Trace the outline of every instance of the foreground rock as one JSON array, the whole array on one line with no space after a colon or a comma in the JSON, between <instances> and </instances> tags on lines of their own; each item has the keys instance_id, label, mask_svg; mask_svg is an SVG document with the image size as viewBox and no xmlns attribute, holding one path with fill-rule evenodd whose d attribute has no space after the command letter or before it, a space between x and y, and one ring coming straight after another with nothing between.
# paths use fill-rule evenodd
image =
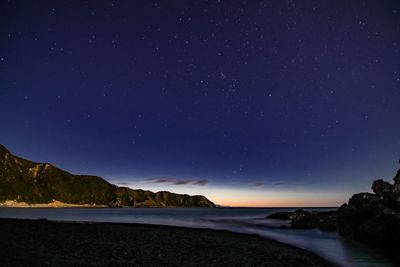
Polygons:
<instances>
[{"instance_id":1,"label":"foreground rock","mask_svg":"<svg viewBox=\"0 0 400 267\"><path fill-rule=\"evenodd\" d=\"M290 221L291 228L300 229L307 229L318 228L325 231L336 231L337 229L336 215L336 211L309 211L302 209L298 209L292 212L279 212L270 215L266 217L270 219L291 220ZM282 228L287 228L287 225L283 225Z\"/></svg>"},{"instance_id":2,"label":"foreground rock","mask_svg":"<svg viewBox=\"0 0 400 267\"><path fill-rule=\"evenodd\" d=\"M380 180L373 181L372 189L374 193L361 193L353 195L347 204L342 205L338 210L337 220L340 234L348 236L353 238L380 246L391 248L395 245L399 244L400 240L400 169L394 178L394 184Z\"/></svg>"},{"instance_id":3,"label":"foreground rock","mask_svg":"<svg viewBox=\"0 0 400 267\"><path fill-rule=\"evenodd\" d=\"M342 205L337 211L322 212L308 211L301 209L291 212L279 212L270 215L266 218L286 220L290 220L290 226L283 225L283 229L288 227L300 229L315 228L332 231L338 230L339 234L349 237L371 244L381 247L388 248L388 251L392 251L400 242L400 169L394 177L394 183L392 184L381 179L374 181L372 187L373 193L359 193L352 196L347 203Z\"/></svg>"},{"instance_id":4,"label":"foreground rock","mask_svg":"<svg viewBox=\"0 0 400 267\"><path fill-rule=\"evenodd\" d=\"M41 220L18 220L0 219L0 249L1 266L137 266L265 266L284 267L333 266L311 253L304 250L253 235L236 234L231 232L202 229L196 229L151 225L120 224L112 223L92 223L88 224L52 222Z\"/></svg>"},{"instance_id":5,"label":"foreground rock","mask_svg":"<svg viewBox=\"0 0 400 267\"><path fill-rule=\"evenodd\" d=\"M102 178L97 176L75 175L62 170L48 163L37 163L12 155L4 146L0 145L0 206L21 207L73 207L77 206L90 207L204 207L215 207L215 205L204 196L192 196L167 192L166 191L154 193L150 191L140 190L135 190L125 187L119 187L108 182Z\"/></svg>"}]
</instances>

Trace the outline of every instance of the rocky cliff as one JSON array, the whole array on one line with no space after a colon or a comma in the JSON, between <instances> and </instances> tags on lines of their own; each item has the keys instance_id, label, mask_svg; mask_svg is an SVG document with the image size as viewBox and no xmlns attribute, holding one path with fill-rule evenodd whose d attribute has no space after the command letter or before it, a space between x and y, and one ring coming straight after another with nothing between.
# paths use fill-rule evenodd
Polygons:
<instances>
[{"instance_id":1,"label":"rocky cliff","mask_svg":"<svg viewBox=\"0 0 400 267\"><path fill-rule=\"evenodd\" d=\"M400 169L393 179L394 184L381 180L377 180L373 182L372 189L373 193L361 193L353 195L348 202L340 207L337 212L337 221L339 232L344 235L352 237L356 239L381 246L389 247L400 242Z\"/></svg>"},{"instance_id":2,"label":"rocky cliff","mask_svg":"<svg viewBox=\"0 0 400 267\"><path fill-rule=\"evenodd\" d=\"M31 204L60 202L64 203L84 205L106 205L112 207L120 207L124 206L135 207L215 207L215 205L204 196L192 196L172 193L163 191L155 193L150 191L136 190L125 187L119 187L108 182L102 178L97 176L75 175L62 170L48 163L37 163L12 155L4 146L0 145L0 202L12 201Z\"/></svg>"}]
</instances>

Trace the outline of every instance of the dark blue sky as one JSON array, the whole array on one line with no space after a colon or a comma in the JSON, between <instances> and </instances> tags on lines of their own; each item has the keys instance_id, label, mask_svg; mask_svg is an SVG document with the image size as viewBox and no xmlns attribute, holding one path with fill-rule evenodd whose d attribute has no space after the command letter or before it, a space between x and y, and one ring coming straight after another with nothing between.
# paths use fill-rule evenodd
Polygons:
<instances>
[{"instance_id":1,"label":"dark blue sky","mask_svg":"<svg viewBox=\"0 0 400 267\"><path fill-rule=\"evenodd\" d=\"M166 189L178 192L201 193L223 204L254 205L279 205L301 193L299 197L309 204L339 204L354 192L368 190L372 180L379 177L390 179L395 170L400 149L400 4L396 1L110 1L2 1L0 7L0 142L16 154L33 160L50 162L74 173L97 174L115 183L155 190ZM319 192L327 198L325 202L314 192ZM252 202L242 200L257 195Z\"/></svg>"}]
</instances>

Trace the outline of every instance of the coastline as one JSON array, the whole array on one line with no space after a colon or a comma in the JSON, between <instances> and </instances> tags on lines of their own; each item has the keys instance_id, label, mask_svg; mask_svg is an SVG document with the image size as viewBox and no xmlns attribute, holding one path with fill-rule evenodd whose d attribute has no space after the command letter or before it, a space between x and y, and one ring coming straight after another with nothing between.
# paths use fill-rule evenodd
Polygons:
<instances>
[{"instance_id":1,"label":"coastline","mask_svg":"<svg viewBox=\"0 0 400 267\"><path fill-rule=\"evenodd\" d=\"M89 223L40 220L12 219L0 219L0 232L2 236L0 240L0 256L5 266L47 265L54 266L64 265L69 266L83 265L88 266L106 266L110 265L119 266L135 265L146 266L175 266L180 265L191 266L334 266L333 264L306 250L255 235L240 234L224 230L201 229L158 225L122 223Z\"/></svg>"},{"instance_id":2,"label":"coastline","mask_svg":"<svg viewBox=\"0 0 400 267\"><path fill-rule=\"evenodd\" d=\"M62 202L57 200L53 200L53 202L47 203L37 203L31 204L33 203L22 202L14 200L7 200L0 203L0 208L112 208L108 205L88 204L75 204ZM325 207L321 206L313 207L257 207L235 206L218 206L218 205L212 208L217 209L288 209L286 210L305 209L315 210L324 209L337 209L340 207ZM121 206L121 208L187 208L189 207L169 206L164 207L156 206L136 207L128 206ZM199 208L211 208L209 207L196 207Z\"/></svg>"},{"instance_id":3,"label":"coastline","mask_svg":"<svg viewBox=\"0 0 400 267\"><path fill-rule=\"evenodd\" d=\"M101 205L81 204L73 204L61 202L62 201L53 200L53 202L48 203L32 204L24 202L20 202L12 200L6 200L5 202L1 202L0 204L0 208L106 208L109 206L105 205Z\"/></svg>"},{"instance_id":4,"label":"coastline","mask_svg":"<svg viewBox=\"0 0 400 267\"><path fill-rule=\"evenodd\" d=\"M109 205L89 204L78 204L66 203L59 201L55 200L49 203L36 203L34 204L25 202L21 202L13 200L7 200L4 202L0 202L0 208L57 208L114 208L121 208L144 209L150 209L179 208L183 208L181 209L188 208L215 209L220 207L194 207L172 206L142 206L138 207L132 206L124 206L124 205L117 207L110 207Z\"/></svg>"}]
</instances>

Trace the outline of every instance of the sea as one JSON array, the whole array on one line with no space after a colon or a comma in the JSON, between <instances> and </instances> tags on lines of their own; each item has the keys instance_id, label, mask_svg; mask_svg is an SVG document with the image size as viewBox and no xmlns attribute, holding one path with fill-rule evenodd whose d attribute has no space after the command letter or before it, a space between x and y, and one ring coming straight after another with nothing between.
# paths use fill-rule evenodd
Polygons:
<instances>
[{"instance_id":1,"label":"sea","mask_svg":"<svg viewBox=\"0 0 400 267\"><path fill-rule=\"evenodd\" d=\"M380 250L368 247L349 239L342 237L335 232L327 232L316 229L283 229L279 227L289 222L279 220L267 219L266 216L274 212L291 211L295 209L283 208L118 208L0 208L0 218L45 219L59 221L100 222L131 223L150 224L226 230L240 233L255 234L308 250L339 266L358 267L396 266ZM322 211L333 210L331 208L309 209Z\"/></svg>"}]
</instances>

